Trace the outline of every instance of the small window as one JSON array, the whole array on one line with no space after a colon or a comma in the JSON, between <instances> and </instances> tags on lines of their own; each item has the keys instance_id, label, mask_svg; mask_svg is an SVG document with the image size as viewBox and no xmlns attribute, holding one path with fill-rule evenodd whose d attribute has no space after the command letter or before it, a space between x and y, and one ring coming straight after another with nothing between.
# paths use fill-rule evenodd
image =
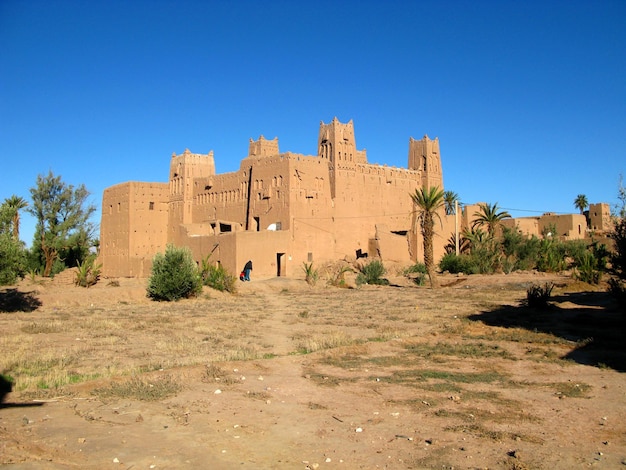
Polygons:
<instances>
[{"instance_id":1,"label":"small window","mask_svg":"<svg viewBox=\"0 0 626 470\"><path fill-rule=\"evenodd\" d=\"M149 202L149 210L154 210L154 202L150 201L152 202Z\"/></svg>"},{"instance_id":2,"label":"small window","mask_svg":"<svg viewBox=\"0 0 626 470\"><path fill-rule=\"evenodd\" d=\"M312 252L308 252L307 256L307 260L308 262L312 262L313 260L313 254Z\"/></svg>"}]
</instances>

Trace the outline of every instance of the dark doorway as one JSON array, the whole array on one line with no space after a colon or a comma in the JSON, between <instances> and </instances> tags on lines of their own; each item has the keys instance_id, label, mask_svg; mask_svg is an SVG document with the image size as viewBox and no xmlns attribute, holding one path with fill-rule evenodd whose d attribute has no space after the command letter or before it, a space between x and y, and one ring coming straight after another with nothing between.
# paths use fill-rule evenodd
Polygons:
<instances>
[{"instance_id":1,"label":"dark doorway","mask_svg":"<svg viewBox=\"0 0 626 470\"><path fill-rule=\"evenodd\" d=\"M277 272L276 276L277 274L278 277L285 276L285 253L277 253L276 260Z\"/></svg>"}]
</instances>

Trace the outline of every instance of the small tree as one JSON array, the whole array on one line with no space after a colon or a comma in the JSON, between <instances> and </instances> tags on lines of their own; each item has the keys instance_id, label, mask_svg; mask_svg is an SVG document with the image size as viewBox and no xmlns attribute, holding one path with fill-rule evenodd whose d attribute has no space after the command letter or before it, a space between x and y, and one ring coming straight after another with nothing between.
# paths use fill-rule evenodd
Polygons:
<instances>
[{"instance_id":1,"label":"small tree","mask_svg":"<svg viewBox=\"0 0 626 470\"><path fill-rule=\"evenodd\" d=\"M452 215L456 214L455 209L457 205L460 206L461 204L459 195L453 191L448 190L444 192L444 197L445 211L446 215Z\"/></svg>"},{"instance_id":2,"label":"small tree","mask_svg":"<svg viewBox=\"0 0 626 470\"><path fill-rule=\"evenodd\" d=\"M10 218L10 222L13 236L15 240L19 240L20 218L20 210L25 208L29 205L23 198L16 195L12 195L12 196L6 199L4 203L6 206L7 214Z\"/></svg>"},{"instance_id":3,"label":"small tree","mask_svg":"<svg viewBox=\"0 0 626 470\"><path fill-rule=\"evenodd\" d=\"M419 221L423 238L424 254L424 262L430 281L432 287L438 287L438 283L435 276L435 268L433 248L433 240L435 233L435 218L439 218L438 212L444 205L444 191L436 187L424 187L420 189L416 189L415 193L410 195L416 207L417 219Z\"/></svg>"},{"instance_id":4,"label":"small tree","mask_svg":"<svg viewBox=\"0 0 626 470\"><path fill-rule=\"evenodd\" d=\"M152 271L150 276L147 290L147 294L151 299L159 301L169 301L196 296L202 290L202 281L195 262L189 249L185 247L176 247L172 245L168 245L164 254L158 252L153 259Z\"/></svg>"},{"instance_id":5,"label":"small tree","mask_svg":"<svg viewBox=\"0 0 626 470\"><path fill-rule=\"evenodd\" d=\"M77 187L65 183L50 171L47 176L38 176L36 186L30 190L34 204L27 210L36 218L37 222L33 251L40 253L43 266L43 275L47 277L52 274L55 262L59 260L60 253L70 247L70 238L81 230L88 234L93 231L89 219L96 207L87 203L89 193L83 184Z\"/></svg>"},{"instance_id":6,"label":"small tree","mask_svg":"<svg viewBox=\"0 0 626 470\"><path fill-rule=\"evenodd\" d=\"M491 237L495 236L495 232L505 218L509 218L512 216L506 211L500 211L497 203L492 204L484 203L479 203L479 211L474 213L475 220L472 227L480 226L481 227L486 225L488 232Z\"/></svg>"},{"instance_id":7,"label":"small tree","mask_svg":"<svg viewBox=\"0 0 626 470\"><path fill-rule=\"evenodd\" d=\"M585 209L588 207L588 200L585 194L578 194L574 201L574 205L580 212L580 214L584 214Z\"/></svg>"}]
</instances>

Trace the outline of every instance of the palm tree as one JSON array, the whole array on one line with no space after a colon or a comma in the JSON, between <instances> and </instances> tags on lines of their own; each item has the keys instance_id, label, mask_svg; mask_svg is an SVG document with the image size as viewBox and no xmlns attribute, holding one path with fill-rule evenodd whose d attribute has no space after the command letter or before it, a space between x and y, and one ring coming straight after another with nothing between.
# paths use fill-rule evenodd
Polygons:
<instances>
[{"instance_id":1,"label":"palm tree","mask_svg":"<svg viewBox=\"0 0 626 470\"><path fill-rule=\"evenodd\" d=\"M430 281L432 287L438 287L438 283L435 277L433 246L433 240L435 232L435 218L440 218L438 212L444 205L444 191L436 187L432 187L428 188L424 187L420 189L416 189L414 194L410 194L412 199L417 208L417 217L419 221L423 238L424 254L424 262Z\"/></svg>"},{"instance_id":2,"label":"palm tree","mask_svg":"<svg viewBox=\"0 0 626 470\"><path fill-rule=\"evenodd\" d=\"M5 202L9 208L11 212L11 221L13 233L13 236L16 241L19 239L20 216L19 211L25 208L29 205L23 198L16 195L12 195L12 196L6 199Z\"/></svg>"},{"instance_id":3,"label":"palm tree","mask_svg":"<svg viewBox=\"0 0 626 470\"><path fill-rule=\"evenodd\" d=\"M455 203L458 203L460 206L460 200L459 196L456 192L448 190L444 192L444 197L445 211L446 215L455 215Z\"/></svg>"},{"instance_id":4,"label":"palm tree","mask_svg":"<svg viewBox=\"0 0 626 470\"><path fill-rule=\"evenodd\" d=\"M588 201L586 195L582 194L578 194L574 201L574 206L579 210L581 214L584 214L585 209L588 207Z\"/></svg>"},{"instance_id":5,"label":"palm tree","mask_svg":"<svg viewBox=\"0 0 626 470\"><path fill-rule=\"evenodd\" d=\"M475 220L472 225L473 228L477 226L481 227L485 225L487 226L488 233L490 237L494 236L497 228L500 226L503 219L512 217L507 211L500 211L497 203L492 204L486 203L478 203L480 210L474 213Z\"/></svg>"}]
</instances>

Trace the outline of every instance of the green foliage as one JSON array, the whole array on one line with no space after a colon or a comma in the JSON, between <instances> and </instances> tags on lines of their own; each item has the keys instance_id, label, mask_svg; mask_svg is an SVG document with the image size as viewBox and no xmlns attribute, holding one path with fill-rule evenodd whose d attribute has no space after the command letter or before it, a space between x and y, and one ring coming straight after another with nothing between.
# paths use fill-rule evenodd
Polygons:
<instances>
[{"instance_id":1,"label":"green foliage","mask_svg":"<svg viewBox=\"0 0 626 470\"><path fill-rule=\"evenodd\" d=\"M8 232L0 233L0 285L7 285L14 284L18 278L24 277L26 270L26 252L24 248L23 243L15 239L12 234Z\"/></svg>"},{"instance_id":2,"label":"green foliage","mask_svg":"<svg viewBox=\"0 0 626 470\"><path fill-rule=\"evenodd\" d=\"M623 217L615 221L614 228L610 236L614 243L614 251L610 258L613 273L622 279L626 279L626 217Z\"/></svg>"},{"instance_id":3,"label":"green foliage","mask_svg":"<svg viewBox=\"0 0 626 470\"><path fill-rule=\"evenodd\" d=\"M492 204L486 203L480 203L478 211L474 213L475 221L474 219L473 227L481 227L486 226L490 236L494 236L498 227L501 225L501 221L512 216L506 211L500 211L497 203Z\"/></svg>"},{"instance_id":4,"label":"green foliage","mask_svg":"<svg viewBox=\"0 0 626 470\"><path fill-rule=\"evenodd\" d=\"M313 262L309 263L303 262L303 266L302 268L305 274L305 280L310 286L314 286L319 278L319 274L317 269L313 268Z\"/></svg>"},{"instance_id":5,"label":"green foliage","mask_svg":"<svg viewBox=\"0 0 626 470\"><path fill-rule=\"evenodd\" d=\"M526 305L531 308L535 308L540 309L545 308L549 305L548 302L551 296L552 291L555 285L551 283L546 283L543 285L538 285L534 284L529 287L527 291Z\"/></svg>"},{"instance_id":6,"label":"green foliage","mask_svg":"<svg viewBox=\"0 0 626 470\"><path fill-rule=\"evenodd\" d=\"M440 208L445 207L444 191L436 187L422 187L420 190L416 189L414 194L410 195L416 207L416 220L419 221L423 238L424 256L424 261L432 287L438 287L438 283L435 277L435 266L433 250L433 239L435 235L435 219L440 219L438 212Z\"/></svg>"},{"instance_id":7,"label":"green foliage","mask_svg":"<svg viewBox=\"0 0 626 470\"><path fill-rule=\"evenodd\" d=\"M581 240L568 242L566 245L568 255L572 260L573 274L575 278L581 281L592 284L598 284L605 270L610 255L605 245L595 242L590 245Z\"/></svg>"},{"instance_id":8,"label":"green foliage","mask_svg":"<svg viewBox=\"0 0 626 470\"><path fill-rule=\"evenodd\" d=\"M95 257L91 257L81 262L77 262L77 269L75 281L75 285L88 288L97 283L100 277L102 265L96 264Z\"/></svg>"},{"instance_id":9,"label":"green foliage","mask_svg":"<svg viewBox=\"0 0 626 470\"><path fill-rule=\"evenodd\" d=\"M417 285L421 286L425 284L427 274L427 270L425 264L421 263L417 263L405 269L403 275L413 280Z\"/></svg>"},{"instance_id":10,"label":"green foliage","mask_svg":"<svg viewBox=\"0 0 626 470\"><path fill-rule=\"evenodd\" d=\"M455 215L455 208L458 204L459 209L462 206L459 195L455 191L446 190L443 195L444 201L445 211L446 215Z\"/></svg>"},{"instance_id":11,"label":"green foliage","mask_svg":"<svg viewBox=\"0 0 626 470\"><path fill-rule=\"evenodd\" d=\"M41 263L44 276L50 276L53 272L53 267L56 261L63 258L72 247L88 245L86 250L82 251L84 256L89 246L90 235L94 230L94 226L88 221L95 210L95 206L87 203L89 193L83 184L77 187L67 184L62 181L60 176L55 176L50 171L47 176L38 176L36 186L30 189L33 203L28 210L37 220L35 236L32 247ZM73 262L83 261L85 256L74 257Z\"/></svg>"},{"instance_id":12,"label":"green foliage","mask_svg":"<svg viewBox=\"0 0 626 470\"><path fill-rule=\"evenodd\" d=\"M455 253L448 253L441 258L439 265L439 269L443 272L448 272L454 274L460 273L469 274L475 274L479 273L479 269L475 263L472 256L468 254L461 254L457 256Z\"/></svg>"},{"instance_id":13,"label":"green foliage","mask_svg":"<svg viewBox=\"0 0 626 470\"><path fill-rule=\"evenodd\" d=\"M565 244L555 238L549 238L541 239L539 246L539 250L536 269L543 272L560 272L567 268L566 256L567 252Z\"/></svg>"},{"instance_id":14,"label":"green foliage","mask_svg":"<svg viewBox=\"0 0 626 470\"><path fill-rule=\"evenodd\" d=\"M507 227L503 229L502 240L502 246L503 252L508 262L512 261L513 265L504 272L510 272L516 270L530 270L536 267L540 246L540 241L536 236L528 237L523 235L520 230Z\"/></svg>"},{"instance_id":15,"label":"green foliage","mask_svg":"<svg viewBox=\"0 0 626 470\"><path fill-rule=\"evenodd\" d=\"M382 262L378 260L374 260L360 267L360 271L357 276L356 281L357 285L367 284L374 285L389 285L389 281L382 277L386 272L386 271Z\"/></svg>"},{"instance_id":16,"label":"green foliage","mask_svg":"<svg viewBox=\"0 0 626 470\"><path fill-rule=\"evenodd\" d=\"M582 215L588 206L588 201L586 195L582 194L578 194L574 201L574 206L579 210Z\"/></svg>"},{"instance_id":17,"label":"green foliage","mask_svg":"<svg viewBox=\"0 0 626 470\"><path fill-rule=\"evenodd\" d=\"M619 305L623 307L626 305L626 217L624 217L615 221L614 229L610 236L614 243L615 251L610 255L611 267L611 271L616 277L609 279L609 293L617 300Z\"/></svg>"},{"instance_id":18,"label":"green foliage","mask_svg":"<svg viewBox=\"0 0 626 470\"><path fill-rule=\"evenodd\" d=\"M168 245L164 254L159 252L153 259L152 270L147 289L147 294L151 299L159 301L169 301L196 296L201 291L202 285L202 280L192 256L191 251L185 247L176 247L172 245Z\"/></svg>"},{"instance_id":19,"label":"green foliage","mask_svg":"<svg viewBox=\"0 0 626 470\"><path fill-rule=\"evenodd\" d=\"M206 258L202 260L202 265L200 274L203 284L212 288L223 292L236 293L237 291L237 278L231 274L220 264L215 265L210 262L210 253Z\"/></svg>"}]
</instances>

